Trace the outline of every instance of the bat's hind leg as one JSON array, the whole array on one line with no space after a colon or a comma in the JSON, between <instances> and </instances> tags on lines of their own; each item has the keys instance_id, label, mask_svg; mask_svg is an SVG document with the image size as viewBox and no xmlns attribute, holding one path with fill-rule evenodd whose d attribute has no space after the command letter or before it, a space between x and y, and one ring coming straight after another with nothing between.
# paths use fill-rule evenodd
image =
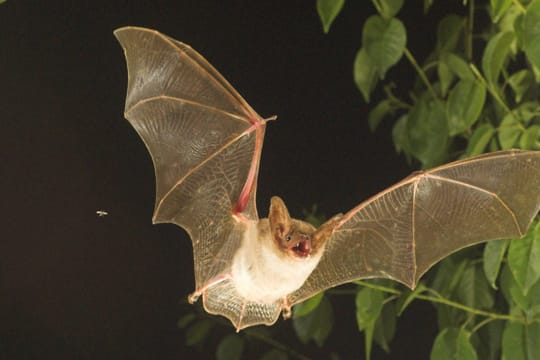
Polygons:
<instances>
[{"instance_id":1,"label":"bat's hind leg","mask_svg":"<svg viewBox=\"0 0 540 360\"><path fill-rule=\"evenodd\" d=\"M291 305L287 296L283 298L281 302L282 315L284 319L288 319L291 317L292 313L291 309Z\"/></svg>"},{"instance_id":2,"label":"bat's hind leg","mask_svg":"<svg viewBox=\"0 0 540 360\"><path fill-rule=\"evenodd\" d=\"M231 278L231 274L229 273L227 274L218 276L209 281L204 285L196 290L188 296L188 302L191 304L195 303L201 295L203 295L209 288L218 284L226 280Z\"/></svg>"}]
</instances>

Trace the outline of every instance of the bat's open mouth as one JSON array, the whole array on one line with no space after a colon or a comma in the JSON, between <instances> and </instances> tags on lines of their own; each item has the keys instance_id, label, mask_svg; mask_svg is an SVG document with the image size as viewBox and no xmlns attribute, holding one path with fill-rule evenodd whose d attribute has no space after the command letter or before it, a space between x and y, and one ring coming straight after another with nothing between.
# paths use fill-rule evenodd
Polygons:
<instances>
[{"instance_id":1,"label":"bat's open mouth","mask_svg":"<svg viewBox=\"0 0 540 360\"><path fill-rule=\"evenodd\" d=\"M311 240L307 239L303 239L299 241L298 241L294 247L292 249L297 256L304 257L308 256L311 252Z\"/></svg>"}]
</instances>

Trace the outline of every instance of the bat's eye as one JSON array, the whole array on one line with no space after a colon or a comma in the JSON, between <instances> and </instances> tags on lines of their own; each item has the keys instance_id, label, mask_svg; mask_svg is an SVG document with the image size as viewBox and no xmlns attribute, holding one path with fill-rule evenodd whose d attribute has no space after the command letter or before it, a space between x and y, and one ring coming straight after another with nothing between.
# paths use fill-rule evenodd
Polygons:
<instances>
[{"instance_id":1,"label":"bat's eye","mask_svg":"<svg viewBox=\"0 0 540 360\"><path fill-rule=\"evenodd\" d=\"M291 235L287 235L286 237L286 241L288 242L291 241L292 238Z\"/></svg>"}]
</instances>

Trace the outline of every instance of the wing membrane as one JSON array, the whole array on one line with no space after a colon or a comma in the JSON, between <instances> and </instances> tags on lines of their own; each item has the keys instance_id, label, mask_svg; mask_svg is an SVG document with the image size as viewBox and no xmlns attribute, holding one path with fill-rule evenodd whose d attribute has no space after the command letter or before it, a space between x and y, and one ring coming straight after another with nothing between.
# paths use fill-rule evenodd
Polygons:
<instances>
[{"instance_id":1,"label":"wing membrane","mask_svg":"<svg viewBox=\"0 0 540 360\"><path fill-rule=\"evenodd\" d=\"M439 260L460 249L478 243L490 240L523 236L540 207L540 152L522 151L505 151L485 155L452 163L409 177L358 206L349 212L328 241L323 258L301 289L289 296L291 303L297 303L325 289L357 279L378 277L392 279L414 288L422 275Z\"/></svg>"},{"instance_id":2,"label":"wing membrane","mask_svg":"<svg viewBox=\"0 0 540 360\"><path fill-rule=\"evenodd\" d=\"M258 219L255 203L256 181L265 123L232 87L203 57L190 47L153 30L127 26L114 32L124 49L128 68L128 88L125 111L126 117L144 141L152 157L156 178L156 198L154 222L172 222L187 230L193 240L196 284L197 289L202 288L209 281L228 269L232 257L240 242L244 224L233 219L234 211L241 212L244 217L253 220Z\"/></svg>"}]
</instances>

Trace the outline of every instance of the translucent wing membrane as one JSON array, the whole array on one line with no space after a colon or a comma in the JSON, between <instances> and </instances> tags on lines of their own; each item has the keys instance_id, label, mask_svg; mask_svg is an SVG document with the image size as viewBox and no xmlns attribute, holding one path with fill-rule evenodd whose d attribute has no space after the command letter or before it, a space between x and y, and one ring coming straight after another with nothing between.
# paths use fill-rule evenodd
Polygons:
<instances>
[{"instance_id":1,"label":"translucent wing membrane","mask_svg":"<svg viewBox=\"0 0 540 360\"><path fill-rule=\"evenodd\" d=\"M328 241L326 250L320 263L301 289L291 295L291 303L299 302L324 289L357 279L368 278L389 278L414 288L422 275L439 260L464 247L489 240L523 236L540 207L540 152L509 151L489 154L456 162L413 175L356 207L348 213Z\"/></svg>"},{"instance_id":2,"label":"translucent wing membrane","mask_svg":"<svg viewBox=\"0 0 540 360\"><path fill-rule=\"evenodd\" d=\"M233 218L233 213L238 210L245 219L258 220L255 203L256 181L265 123L221 75L200 55L190 47L152 30L127 26L114 32L125 51L128 70L128 87L125 115L144 141L151 155L154 164L156 179L156 198L154 222L172 222L187 230L193 241L196 288L201 289L210 281L228 270L233 255L240 243L245 224Z\"/></svg>"}]
</instances>

